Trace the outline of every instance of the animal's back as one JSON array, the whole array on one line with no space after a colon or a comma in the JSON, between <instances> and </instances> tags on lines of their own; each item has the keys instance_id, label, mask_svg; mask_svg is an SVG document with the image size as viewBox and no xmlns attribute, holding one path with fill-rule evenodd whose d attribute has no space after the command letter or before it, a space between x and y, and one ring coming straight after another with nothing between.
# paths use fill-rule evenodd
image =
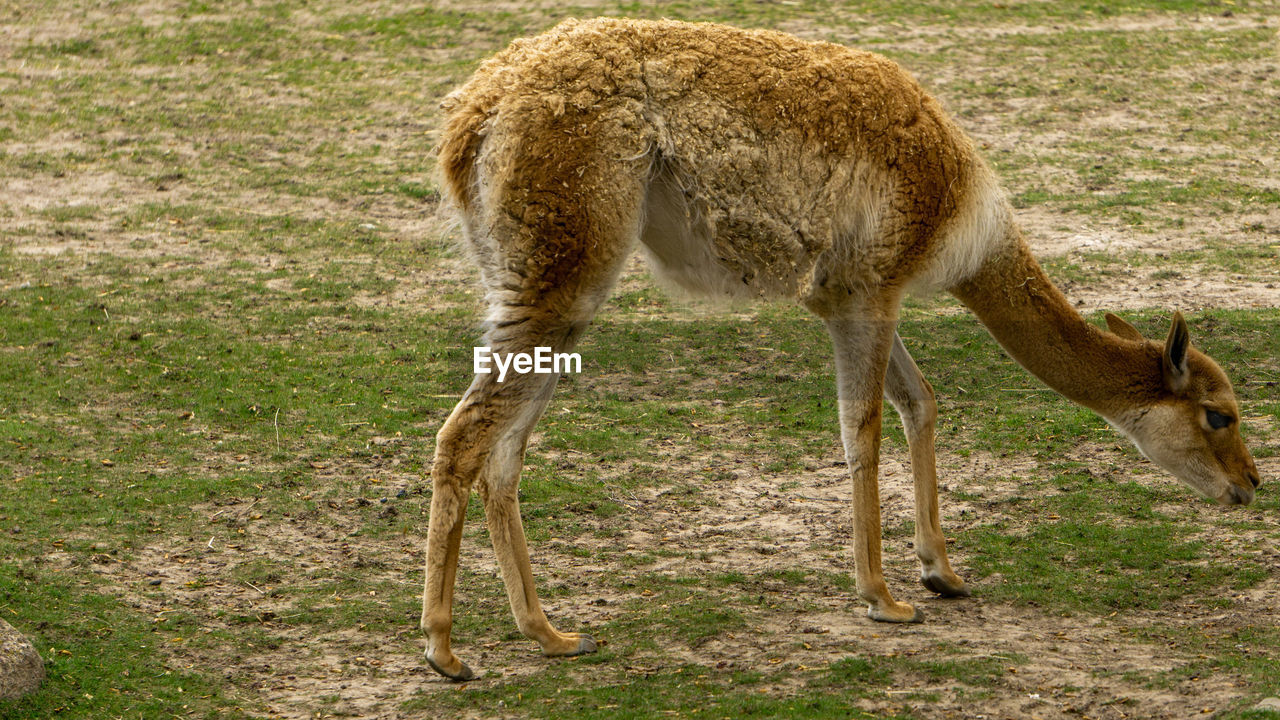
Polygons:
<instances>
[{"instance_id":1,"label":"animal's back","mask_svg":"<svg viewBox=\"0 0 1280 720\"><path fill-rule=\"evenodd\" d=\"M732 294L809 297L823 288L912 283L927 275L929 284L949 284L988 254L984 231L1003 210L989 173L967 140L936 102L898 65L877 55L770 31L748 31L719 25L603 19L564 23L540 36L518 41L481 66L473 78L445 101L446 121L440 144L441 163L453 201L479 217L522 213L529 193L501 191L523 185L563 193L563 175L605 165L621 176L640 176L647 225L642 237L659 272L690 289ZM539 148L545 162L533 162L528 148Z\"/></svg>"}]
</instances>

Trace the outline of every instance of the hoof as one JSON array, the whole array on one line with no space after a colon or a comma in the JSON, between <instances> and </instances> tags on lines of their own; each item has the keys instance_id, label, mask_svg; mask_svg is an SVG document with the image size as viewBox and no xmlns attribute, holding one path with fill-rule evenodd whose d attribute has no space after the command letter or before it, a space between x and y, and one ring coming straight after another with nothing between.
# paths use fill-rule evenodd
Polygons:
<instances>
[{"instance_id":1,"label":"hoof","mask_svg":"<svg viewBox=\"0 0 1280 720\"><path fill-rule=\"evenodd\" d=\"M571 646L566 649L550 649L544 648L544 655L551 657L572 657L596 652L597 648L597 643L590 635L584 634L570 634L564 640L570 642L577 641L575 645Z\"/></svg>"},{"instance_id":2,"label":"hoof","mask_svg":"<svg viewBox=\"0 0 1280 720\"><path fill-rule=\"evenodd\" d=\"M879 622L904 623L921 623L924 619L923 612L906 603L895 603L894 606L884 609L873 607L868 608L868 617Z\"/></svg>"},{"instance_id":3,"label":"hoof","mask_svg":"<svg viewBox=\"0 0 1280 720\"><path fill-rule=\"evenodd\" d=\"M940 575L921 574L921 583L929 590L943 597L969 597L971 593L965 582L957 577L949 580Z\"/></svg>"},{"instance_id":4,"label":"hoof","mask_svg":"<svg viewBox=\"0 0 1280 720\"><path fill-rule=\"evenodd\" d=\"M455 682L464 682L476 679L477 675L464 663L458 660L459 670L455 672L448 671L429 657L426 659L431 668L441 675Z\"/></svg>"}]
</instances>

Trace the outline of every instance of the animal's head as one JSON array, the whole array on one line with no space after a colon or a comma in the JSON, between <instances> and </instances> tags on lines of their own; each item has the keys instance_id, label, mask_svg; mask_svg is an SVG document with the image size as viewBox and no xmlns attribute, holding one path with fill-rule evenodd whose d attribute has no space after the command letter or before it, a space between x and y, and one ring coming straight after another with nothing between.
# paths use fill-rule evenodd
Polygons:
<instances>
[{"instance_id":1,"label":"animal's head","mask_svg":"<svg viewBox=\"0 0 1280 720\"><path fill-rule=\"evenodd\" d=\"M1163 347L1160 364L1159 388L1152 394L1154 401L1126 413L1117 424L1147 458L1169 471L1185 484L1207 497L1227 505L1244 505L1251 502L1261 481L1255 464L1240 435L1240 412L1233 389L1226 375L1214 361L1191 346L1188 328L1181 314L1177 312ZM1121 338L1157 345L1143 337L1137 329L1115 315L1108 314L1105 319L1111 331Z\"/></svg>"}]
</instances>

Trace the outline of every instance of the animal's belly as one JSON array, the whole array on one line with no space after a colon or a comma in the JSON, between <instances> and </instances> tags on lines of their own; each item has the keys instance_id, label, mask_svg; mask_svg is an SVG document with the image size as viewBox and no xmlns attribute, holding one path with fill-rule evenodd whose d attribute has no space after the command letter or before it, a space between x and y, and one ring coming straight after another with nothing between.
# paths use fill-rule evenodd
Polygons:
<instances>
[{"instance_id":1,"label":"animal's belly","mask_svg":"<svg viewBox=\"0 0 1280 720\"><path fill-rule=\"evenodd\" d=\"M797 297L803 295L811 284L816 258L832 245L828 228L814 228L812 220L801 213L785 213L748 197L723 198L686 185L670 175L661 175L652 182L646 201L645 224L640 237L658 279L695 295L731 298L774 297Z\"/></svg>"}]
</instances>

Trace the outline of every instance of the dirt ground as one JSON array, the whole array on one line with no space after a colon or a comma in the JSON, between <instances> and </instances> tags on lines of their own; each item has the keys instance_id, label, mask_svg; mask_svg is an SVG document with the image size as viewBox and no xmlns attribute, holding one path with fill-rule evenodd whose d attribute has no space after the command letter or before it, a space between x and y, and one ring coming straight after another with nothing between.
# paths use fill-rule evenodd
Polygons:
<instances>
[{"instance_id":1,"label":"dirt ground","mask_svg":"<svg viewBox=\"0 0 1280 720\"><path fill-rule=\"evenodd\" d=\"M908 548L898 541L886 548L885 576L896 595L924 609L924 624L886 625L867 620L863 604L851 593L822 585L764 581L759 588L774 608L816 607L816 611L768 610L748 628L627 668L640 675L672 662L768 672L770 668L821 667L850 656L935 657L937 647L953 647L965 657L1007 661L1007 673L977 711L972 696L957 696L952 682L902 688L937 696L927 704L896 698L894 689L861 707L871 711L915 710L923 718L1185 718L1226 708L1243 693L1244 679L1230 674L1201 677L1167 689L1147 687L1143 676L1185 665L1195 658L1131 639L1133 627L1177 627L1212 638L1280 614L1280 578L1273 577L1236 597L1231 611L1210 610L1189 600L1153 611L1126 612L1123 622L1010 606L980 599L940 600L917 585L917 566ZM358 526L341 512L288 520L254 518L252 500L193 508L193 512L233 522L247 533L239 548L197 537L170 538L139 551L126 563L103 556L95 566L139 611L158 618L174 610L197 614L205 630L218 630L242 616L261 618L275 648L172 649L177 666L222 667L231 678L256 678L241 685L246 700L264 699L281 718L350 717L406 720L418 716L397 709L417 692L455 692L542 670L549 662L530 641L480 637L461 639L458 650L483 676L469 687L450 683L426 669L416 648L419 634L411 619L391 636L348 629L316 637L277 621L287 610L262 587L232 580L236 567L263 559L290 558L302 569L321 564L358 568L373 581L389 580L416 596L422 576L420 543L407 539L371 540L353 534ZM643 571L679 575L737 572L752 577L783 568L848 574L847 555L816 549L851 543L846 469L840 464L813 460L813 470L788 479L798 486L778 491L779 478L739 463L731 478L703 488L708 502L693 515L663 489L617 494L633 512L594 523L623 532L617 543L639 554L660 549L701 559L664 558ZM637 571L577 557L574 546L593 549L598 540L588 534L533 545L533 564L540 583L556 585L559 597L544 604L550 617L565 629L591 629L616 617L623 602L645 598L643 586L619 593L604 578ZM1008 480L1035 469L1034 460L985 456L958 457L943 453L939 458L945 529L950 532L993 519L988 509L1003 498L1051 493L1052 488ZM912 516L910 476L902 454L889 452L881 464L881 483L885 525L899 525ZM1071 459L1087 460L1104 473L1128 473L1126 459L1111 445L1075 449ZM468 535L461 562L471 570L497 577L492 549ZM463 612L509 614L503 596L483 598L461 591L457 602ZM1261 545L1280 564L1280 550L1264 534L1238 536L1241 547ZM1147 466L1136 471L1140 483L1172 483ZM984 497L973 503L946 499L952 486ZM1280 463L1271 458L1259 464L1264 477L1276 477ZM956 570L966 576L967 553L952 549ZM786 693L798 690L782 677L773 691ZM1205 519L1223 509L1197 504ZM694 464L680 473L707 470Z\"/></svg>"}]
</instances>

